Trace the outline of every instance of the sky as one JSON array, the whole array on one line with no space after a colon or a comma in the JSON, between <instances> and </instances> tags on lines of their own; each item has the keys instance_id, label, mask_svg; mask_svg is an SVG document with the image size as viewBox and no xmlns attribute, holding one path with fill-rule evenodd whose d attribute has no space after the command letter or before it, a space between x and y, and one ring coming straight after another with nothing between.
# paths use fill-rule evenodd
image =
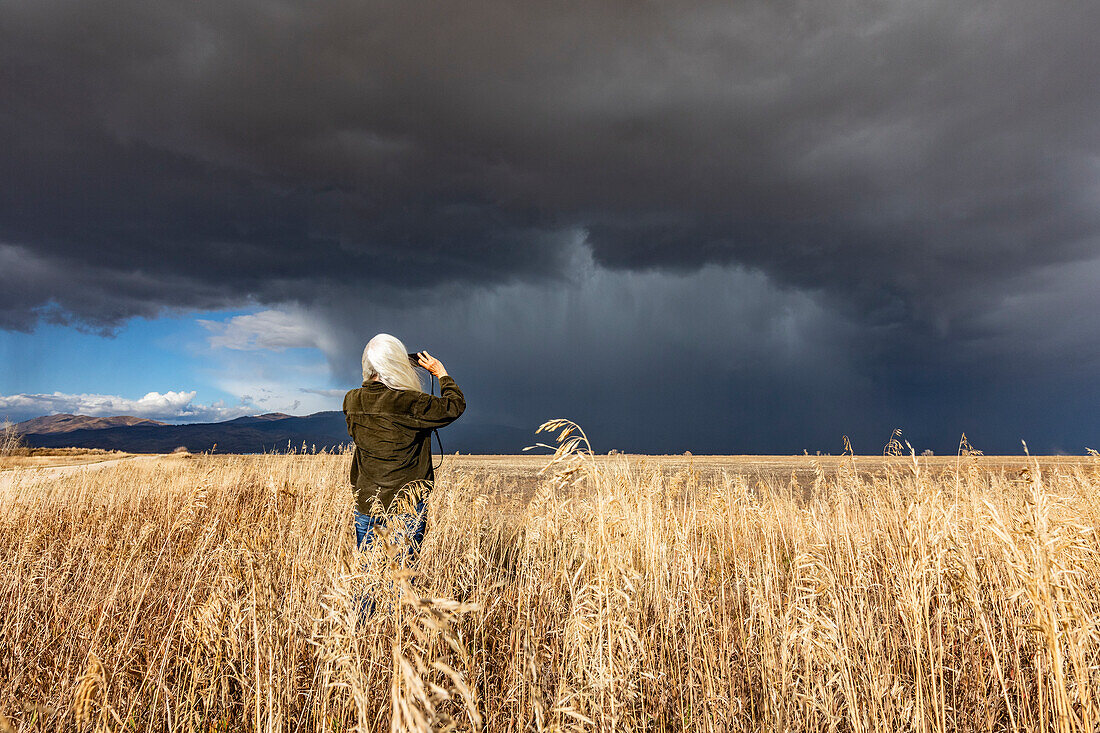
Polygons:
<instances>
[{"instance_id":1,"label":"sky","mask_svg":"<svg viewBox=\"0 0 1100 733\"><path fill-rule=\"evenodd\" d=\"M1095 84L1100 3L857 0L465 2L260 1L10 0L0 5L0 317L0 416L15 420L55 412L137 415L176 422L338 409L342 393L360 383L359 354L368 338L385 331L442 359L468 397L467 422L534 429L546 419L565 416L582 424L597 450L715 453L841 452L846 434L858 453L879 453L897 427L918 451L955 452L961 433L985 452L1083 452L1100 441L1100 87Z\"/></svg>"}]
</instances>

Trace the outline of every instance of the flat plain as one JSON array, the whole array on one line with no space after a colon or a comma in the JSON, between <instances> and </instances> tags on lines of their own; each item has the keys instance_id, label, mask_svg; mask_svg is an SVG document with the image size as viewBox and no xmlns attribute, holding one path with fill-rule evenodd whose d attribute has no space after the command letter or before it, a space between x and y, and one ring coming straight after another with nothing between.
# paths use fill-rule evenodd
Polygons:
<instances>
[{"instance_id":1,"label":"flat plain","mask_svg":"<svg viewBox=\"0 0 1100 733\"><path fill-rule=\"evenodd\" d=\"M812 487L819 469L831 474L841 467L852 468L865 478L906 467L913 458L901 456L709 455L652 455L620 454L593 456L597 465L608 466L625 459L638 470L653 468L667 478L684 471L695 471L702 483L721 481L723 475L741 475L751 482L762 482L773 486L792 482L805 489ZM442 477L451 472L476 474L512 487L522 496L532 493L542 479L538 472L548 463L545 455L529 453L520 455L447 455L442 457ZM1097 463L1093 456L987 456L974 454L964 460L959 456L918 456L919 464L930 473L943 473L974 466L984 473L1008 480L1016 479L1025 470L1030 473L1037 461L1043 471L1085 469ZM441 456L435 455L436 466L441 464Z\"/></svg>"},{"instance_id":2,"label":"flat plain","mask_svg":"<svg viewBox=\"0 0 1100 733\"><path fill-rule=\"evenodd\" d=\"M568 424L561 423L556 455L445 456L429 506L428 532L419 558L407 567L400 531L361 552L354 547L346 454L154 457L89 468L7 471L0 493L0 730L314 731L539 730L715 731L756 730L1095 730L1100 723L1100 464L1096 457L641 456L587 454Z\"/></svg>"}]
</instances>

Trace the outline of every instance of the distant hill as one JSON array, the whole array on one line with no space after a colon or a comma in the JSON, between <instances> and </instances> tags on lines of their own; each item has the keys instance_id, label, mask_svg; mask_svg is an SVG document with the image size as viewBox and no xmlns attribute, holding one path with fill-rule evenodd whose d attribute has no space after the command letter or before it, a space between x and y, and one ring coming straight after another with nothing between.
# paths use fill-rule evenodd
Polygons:
<instances>
[{"instance_id":1,"label":"distant hill","mask_svg":"<svg viewBox=\"0 0 1100 733\"><path fill-rule=\"evenodd\" d=\"M21 433L50 434L67 433L79 430L95 430L119 427L128 427L138 425L166 425L162 422L130 416L98 417L91 417L83 415L65 414L60 414L34 418L14 425L15 431Z\"/></svg>"},{"instance_id":2,"label":"distant hill","mask_svg":"<svg viewBox=\"0 0 1100 733\"><path fill-rule=\"evenodd\" d=\"M294 417L284 413L266 413L261 415L251 416L244 416L227 421L223 424L249 424L261 422L269 422Z\"/></svg>"},{"instance_id":3,"label":"distant hill","mask_svg":"<svg viewBox=\"0 0 1100 733\"><path fill-rule=\"evenodd\" d=\"M100 427L80 427L61 432L54 430L25 430L24 440L30 447L72 447L99 448L137 453L167 453L182 445L192 452L208 451L216 446L217 453L252 453L286 451L288 447L299 449L305 444L307 450L340 448L350 442L342 412L328 411L300 417L277 413L239 418L225 422L172 425L136 418L82 418L97 421L128 420L136 422ZM532 431L501 425L465 424L461 419L440 432L445 452L513 454L536 441ZM80 416L52 416L27 421L18 425L25 426L31 424L49 427L55 418ZM433 438L433 449L439 450Z\"/></svg>"}]
</instances>

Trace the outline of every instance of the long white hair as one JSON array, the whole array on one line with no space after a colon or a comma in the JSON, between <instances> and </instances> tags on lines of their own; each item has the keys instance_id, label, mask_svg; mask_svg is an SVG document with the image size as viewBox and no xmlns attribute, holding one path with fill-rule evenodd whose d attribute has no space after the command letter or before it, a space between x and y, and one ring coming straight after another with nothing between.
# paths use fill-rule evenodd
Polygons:
<instances>
[{"instance_id":1,"label":"long white hair","mask_svg":"<svg viewBox=\"0 0 1100 733\"><path fill-rule=\"evenodd\" d=\"M390 334L379 333L367 343L362 356L362 370L364 383L376 375L388 388L423 391L423 387L419 377L409 360L405 345L398 339Z\"/></svg>"}]
</instances>

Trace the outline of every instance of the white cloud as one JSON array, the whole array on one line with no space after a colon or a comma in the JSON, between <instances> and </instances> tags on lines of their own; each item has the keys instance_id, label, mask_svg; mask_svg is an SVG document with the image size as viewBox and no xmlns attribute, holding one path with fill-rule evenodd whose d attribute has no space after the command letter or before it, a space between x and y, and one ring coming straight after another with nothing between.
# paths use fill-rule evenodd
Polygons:
<instances>
[{"instance_id":1,"label":"white cloud","mask_svg":"<svg viewBox=\"0 0 1100 733\"><path fill-rule=\"evenodd\" d=\"M211 347L247 351L263 350L280 351L290 348L314 348L323 349L328 345L324 329L321 323L303 313L278 310L266 310L255 313L235 316L222 322L199 319L198 323L211 332L209 343Z\"/></svg>"},{"instance_id":2,"label":"white cloud","mask_svg":"<svg viewBox=\"0 0 1100 733\"><path fill-rule=\"evenodd\" d=\"M331 368L325 357L336 350L333 329L322 316L293 306L234 316L223 321L197 320L208 332L209 350L203 353L204 367L201 374L202 379L224 393L241 396L241 401L250 405L254 412L279 412L301 414L340 409L342 398L347 388L331 389Z\"/></svg>"},{"instance_id":3,"label":"white cloud","mask_svg":"<svg viewBox=\"0 0 1100 733\"><path fill-rule=\"evenodd\" d=\"M65 413L78 414L96 417L124 415L176 422L200 422L224 420L255 413L255 406L243 402L239 405L230 407L219 401L206 405L193 403L196 391L170 391L163 393L153 391L136 400L115 395L93 394L68 394L64 393L0 395L0 417L19 421L42 415Z\"/></svg>"}]
</instances>

